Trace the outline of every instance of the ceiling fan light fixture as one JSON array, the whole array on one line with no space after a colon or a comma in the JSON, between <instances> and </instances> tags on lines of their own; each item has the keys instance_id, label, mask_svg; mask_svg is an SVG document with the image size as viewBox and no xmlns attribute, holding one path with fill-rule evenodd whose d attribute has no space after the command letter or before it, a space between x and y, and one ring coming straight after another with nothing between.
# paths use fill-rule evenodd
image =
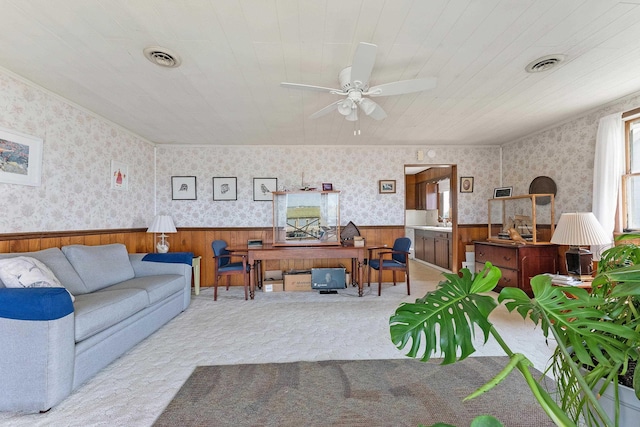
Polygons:
<instances>
[{"instance_id":1,"label":"ceiling fan light fixture","mask_svg":"<svg viewBox=\"0 0 640 427\"><path fill-rule=\"evenodd\" d=\"M346 120L354 122L358 120L357 109L358 108L355 108L351 110L351 113L346 116Z\"/></svg>"},{"instance_id":2,"label":"ceiling fan light fixture","mask_svg":"<svg viewBox=\"0 0 640 427\"><path fill-rule=\"evenodd\" d=\"M144 49L143 52L145 57L151 62L159 66L167 68L178 68L181 64L181 58L176 54L170 50L166 48L158 46L152 46Z\"/></svg>"},{"instance_id":3,"label":"ceiling fan light fixture","mask_svg":"<svg viewBox=\"0 0 640 427\"><path fill-rule=\"evenodd\" d=\"M566 59L566 55L560 54L554 54L541 57L531 62L525 67L525 71L529 73L534 73L547 71L555 67L559 64Z\"/></svg>"},{"instance_id":4,"label":"ceiling fan light fixture","mask_svg":"<svg viewBox=\"0 0 640 427\"><path fill-rule=\"evenodd\" d=\"M339 103L338 105L338 109L339 113L345 116L350 115L353 109L353 106L352 101L351 103L349 99L345 99L344 102Z\"/></svg>"},{"instance_id":5,"label":"ceiling fan light fixture","mask_svg":"<svg viewBox=\"0 0 640 427\"><path fill-rule=\"evenodd\" d=\"M376 106L374 102L367 98L362 98L361 103L360 101L360 106L364 113L368 116L375 110Z\"/></svg>"}]
</instances>

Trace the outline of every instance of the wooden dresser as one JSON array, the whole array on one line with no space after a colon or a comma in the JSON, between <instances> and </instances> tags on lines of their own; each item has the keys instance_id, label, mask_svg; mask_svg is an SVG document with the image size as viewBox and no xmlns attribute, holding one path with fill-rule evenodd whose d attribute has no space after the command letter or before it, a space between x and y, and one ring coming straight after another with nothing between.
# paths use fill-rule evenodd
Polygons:
<instances>
[{"instance_id":1,"label":"wooden dresser","mask_svg":"<svg viewBox=\"0 0 640 427\"><path fill-rule=\"evenodd\" d=\"M531 277L544 273L557 273L557 266L558 250L555 244L517 245L505 243L485 242L474 242L476 269L478 273L484 268L484 264L488 261L501 270L502 276L497 286L497 290L507 287L518 287L532 297L530 282Z\"/></svg>"}]
</instances>

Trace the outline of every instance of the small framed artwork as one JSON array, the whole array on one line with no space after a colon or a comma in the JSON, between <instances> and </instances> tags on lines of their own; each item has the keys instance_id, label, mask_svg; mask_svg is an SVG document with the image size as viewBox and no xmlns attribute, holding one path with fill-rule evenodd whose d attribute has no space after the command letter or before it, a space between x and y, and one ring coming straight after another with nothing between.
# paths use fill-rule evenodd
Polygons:
<instances>
[{"instance_id":1,"label":"small framed artwork","mask_svg":"<svg viewBox=\"0 0 640 427\"><path fill-rule=\"evenodd\" d=\"M111 188L116 190L120 190L127 191L128 189L129 178L128 165L124 163L113 160L111 162Z\"/></svg>"},{"instance_id":2,"label":"small framed artwork","mask_svg":"<svg viewBox=\"0 0 640 427\"><path fill-rule=\"evenodd\" d=\"M43 150L43 140L32 136L12 131L8 129L0 128L0 182L12 184L16 184L32 186L39 186L41 183L41 177Z\"/></svg>"},{"instance_id":3,"label":"small framed artwork","mask_svg":"<svg viewBox=\"0 0 640 427\"><path fill-rule=\"evenodd\" d=\"M379 193L382 194L396 193L396 180L379 180Z\"/></svg>"},{"instance_id":4,"label":"small framed artwork","mask_svg":"<svg viewBox=\"0 0 640 427\"><path fill-rule=\"evenodd\" d=\"M277 178L253 178L253 201L272 201L272 192L277 191Z\"/></svg>"},{"instance_id":5,"label":"small framed artwork","mask_svg":"<svg viewBox=\"0 0 640 427\"><path fill-rule=\"evenodd\" d=\"M511 197L512 195L512 187L497 187L499 188L494 188L494 198L504 198Z\"/></svg>"},{"instance_id":6,"label":"small framed artwork","mask_svg":"<svg viewBox=\"0 0 640 427\"><path fill-rule=\"evenodd\" d=\"M461 177L460 180L460 193L473 193L474 179L473 177Z\"/></svg>"},{"instance_id":7,"label":"small framed artwork","mask_svg":"<svg viewBox=\"0 0 640 427\"><path fill-rule=\"evenodd\" d=\"M322 190L325 191L333 191L333 187L332 183L322 183Z\"/></svg>"},{"instance_id":8,"label":"small framed artwork","mask_svg":"<svg viewBox=\"0 0 640 427\"><path fill-rule=\"evenodd\" d=\"M172 196L172 200L197 200L197 193L196 176L171 176Z\"/></svg>"},{"instance_id":9,"label":"small framed artwork","mask_svg":"<svg viewBox=\"0 0 640 427\"><path fill-rule=\"evenodd\" d=\"M213 177L213 201L233 201L237 200L237 177Z\"/></svg>"}]
</instances>

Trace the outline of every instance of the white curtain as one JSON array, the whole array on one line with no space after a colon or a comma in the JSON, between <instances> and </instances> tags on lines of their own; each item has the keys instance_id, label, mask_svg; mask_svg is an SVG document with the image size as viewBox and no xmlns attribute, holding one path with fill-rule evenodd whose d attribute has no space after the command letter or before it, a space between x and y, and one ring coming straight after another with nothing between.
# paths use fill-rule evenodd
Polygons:
<instances>
[{"instance_id":1,"label":"white curtain","mask_svg":"<svg viewBox=\"0 0 640 427\"><path fill-rule=\"evenodd\" d=\"M615 216L621 182L621 177L624 172L624 154L625 150L624 143L624 132L621 112L600 118L596 139L594 170L593 192L592 211L604 229L612 238L616 220ZM607 247L593 247L593 251L596 259L599 259L599 253Z\"/></svg>"}]
</instances>

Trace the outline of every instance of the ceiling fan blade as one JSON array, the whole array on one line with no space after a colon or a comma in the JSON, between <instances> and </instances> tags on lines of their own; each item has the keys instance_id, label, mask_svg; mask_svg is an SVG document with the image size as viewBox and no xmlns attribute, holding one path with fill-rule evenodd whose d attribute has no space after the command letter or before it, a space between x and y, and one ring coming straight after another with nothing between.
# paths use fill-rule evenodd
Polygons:
<instances>
[{"instance_id":1,"label":"ceiling fan blade","mask_svg":"<svg viewBox=\"0 0 640 427\"><path fill-rule=\"evenodd\" d=\"M367 98L363 98L360 104L362 111L368 116L376 120L381 120L386 118L387 116L386 112L382 108L382 107L373 101Z\"/></svg>"},{"instance_id":2,"label":"ceiling fan blade","mask_svg":"<svg viewBox=\"0 0 640 427\"><path fill-rule=\"evenodd\" d=\"M295 89L312 90L314 91L325 92L340 94L347 94L338 89L323 87L311 85L294 83L281 82L281 86L283 87Z\"/></svg>"},{"instance_id":3,"label":"ceiling fan blade","mask_svg":"<svg viewBox=\"0 0 640 427\"><path fill-rule=\"evenodd\" d=\"M339 100L329 105L314 113L310 116L311 120L322 116L327 114L332 111L338 108L338 106L345 100Z\"/></svg>"},{"instance_id":4,"label":"ceiling fan blade","mask_svg":"<svg viewBox=\"0 0 640 427\"><path fill-rule=\"evenodd\" d=\"M374 97L377 96L385 96L398 95L428 90L435 87L437 83L437 78L424 78L420 79L406 80L388 83L372 87L364 94Z\"/></svg>"},{"instance_id":5,"label":"ceiling fan blade","mask_svg":"<svg viewBox=\"0 0 640 427\"><path fill-rule=\"evenodd\" d=\"M375 62L377 46L369 43L361 42L356 49L353 60L353 63L351 67L351 83L354 88L362 88L367 86Z\"/></svg>"}]
</instances>

